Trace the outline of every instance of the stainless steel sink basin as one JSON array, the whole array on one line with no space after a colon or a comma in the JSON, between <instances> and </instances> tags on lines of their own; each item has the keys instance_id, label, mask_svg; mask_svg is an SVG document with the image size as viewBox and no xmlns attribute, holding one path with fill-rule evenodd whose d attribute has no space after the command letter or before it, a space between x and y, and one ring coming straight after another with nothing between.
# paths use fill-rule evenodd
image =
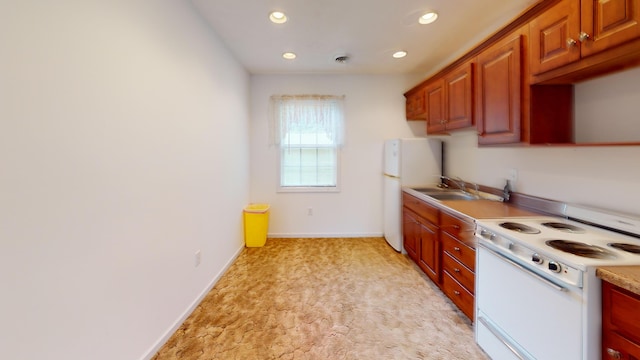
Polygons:
<instances>
[{"instance_id":1,"label":"stainless steel sink basin","mask_svg":"<svg viewBox=\"0 0 640 360\"><path fill-rule=\"evenodd\" d=\"M478 200L478 197L477 197L473 195L461 192L444 192L446 193L442 193L426 194L426 195L438 200Z\"/></svg>"},{"instance_id":2,"label":"stainless steel sink basin","mask_svg":"<svg viewBox=\"0 0 640 360\"><path fill-rule=\"evenodd\" d=\"M412 190L416 191L425 195L433 198L437 200L478 200L480 197L462 191L458 189L446 189L438 188L432 187L434 188L413 188Z\"/></svg>"}]
</instances>

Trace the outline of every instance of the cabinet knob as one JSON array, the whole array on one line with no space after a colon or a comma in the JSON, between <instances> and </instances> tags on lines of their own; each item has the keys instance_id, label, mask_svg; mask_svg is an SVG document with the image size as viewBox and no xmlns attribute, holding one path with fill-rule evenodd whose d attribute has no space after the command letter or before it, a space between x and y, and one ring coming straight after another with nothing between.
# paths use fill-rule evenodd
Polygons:
<instances>
[{"instance_id":1,"label":"cabinet knob","mask_svg":"<svg viewBox=\"0 0 640 360\"><path fill-rule=\"evenodd\" d=\"M568 38L566 41L567 47L570 48L576 46L577 42L577 41L572 38Z\"/></svg>"},{"instance_id":2,"label":"cabinet knob","mask_svg":"<svg viewBox=\"0 0 640 360\"><path fill-rule=\"evenodd\" d=\"M456 246L455 248L454 246L454 250L459 252L460 250L460 248Z\"/></svg>"},{"instance_id":3,"label":"cabinet knob","mask_svg":"<svg viewBox=\"0 0 640 360\"><path fill-rule=\"evenodd\" d=\"M579 40L580 42L584 42L588 40L590 37L590 35L584 31L579 34Z\"/></svg>"},{"instance_id":4,"label":"cabinet knob","mask_svg":"<svg viewBox=\"0 0 640 360\"><path fill-rule=\"evenodd\" d=\"M454 271L457 273L461 272L460 271L460 269L458 268L454 268Z\"/></svg>"},{"instance_id":5,"label":"cabinet knob","mask_svg":"<svg viewBox=\"0 0 640 360\"><path fill-rule=\"evenodd\" d=\"M622 359L621 353L620 352L610 348L607 348L607 354L608 354L610 358L615 359Z\"/></svg>"},{"instance_id":6,"label":"cabinet knob","mask_svg":"<svg viewBox=\"0 0 640 360\"><path fill-rule=\"evenodd\" d=\"M454 290L454 294L456 295L460 295L460 292L456 290L455 292Z\"/></svg>"}]
</instances>

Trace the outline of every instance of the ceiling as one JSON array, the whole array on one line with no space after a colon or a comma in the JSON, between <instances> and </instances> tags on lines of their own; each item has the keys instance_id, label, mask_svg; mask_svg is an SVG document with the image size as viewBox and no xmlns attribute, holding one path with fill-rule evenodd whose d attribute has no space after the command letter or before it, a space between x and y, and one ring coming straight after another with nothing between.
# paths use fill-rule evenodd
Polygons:
<instances>
[{"instance_id":1,"label":"ceiling","mask_svg":"<svg viewBox=\"0 0 640 360\"><path fill-rule=\"evenodd\" d=\"M537 0L280 0L191 0L235 56L252 74L323 73L376 74L422 74L427 75L438 70L467 51L538 1ZM418 17L427 9L435 10L439 16L437 21L428 25L418 25ZM269 13L275 10L285 12L289 20L283 24L274 24L269 21ZM391 55L398 50L408 51L406 58L394 59ZM293 60L286 60L281 57L284 52L294 52L298 57ZM344 55L349 56L347 63L337 63L334 58Z\"/></svg>"}]
</instances>

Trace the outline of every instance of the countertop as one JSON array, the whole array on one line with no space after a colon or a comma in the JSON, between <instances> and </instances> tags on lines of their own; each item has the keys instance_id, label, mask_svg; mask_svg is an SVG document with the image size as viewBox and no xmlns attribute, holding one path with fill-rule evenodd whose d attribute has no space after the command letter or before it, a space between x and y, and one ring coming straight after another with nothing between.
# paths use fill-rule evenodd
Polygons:
<instances>
[{"instance_id":1,"label":"countertop","mask_svg":"<svg viewBox=\"0 0 640 360\"><path fill-rule=\"evenodd\" d=\"M413 196L433 205L441 208L446 211L449 210L464 216L474 219L488 219L497 218L520 217L538 217L543 215L537 213L525 210L504 202L499 201L485 200L438 200L408 188L403 188L404 191Z\"/></svg>"},{"instance_id":2,"label":"countertop","mask_svg":"<svg viewBox=\"0 0 640 360\"><path fill-rule=\"evenodd\" d=\"M603 280L639 295L640 295L640 266L609 266L605 267L599 267L596 271L596 275Z\"/></svg>"},{"instance_id":3,"label":"countertop","mask_svg":"<svg viewBox=\"0 0 640 360\"><path fill-rule=\"evenodd\" d=\"M539 214L521 209L510 204L496 201L486 200L476 200L472 201L460 200L449 200L445 201L440 201L441 204L450 209L463 215L476 219L506 218L511 217L531 217L542 216Z\"/></svg>"}]
</instances>

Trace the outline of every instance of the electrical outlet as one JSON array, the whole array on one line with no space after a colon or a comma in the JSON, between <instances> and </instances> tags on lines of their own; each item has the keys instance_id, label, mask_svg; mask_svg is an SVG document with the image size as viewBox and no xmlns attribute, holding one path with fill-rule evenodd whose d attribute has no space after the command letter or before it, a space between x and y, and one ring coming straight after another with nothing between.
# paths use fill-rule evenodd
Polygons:
<instances>
[{"instance_id":1,"label":"electrical outlet","mask_svg":"<svg viewBox=\"0 0 640 360\"><path fill-rule=\"evenodd\" d=\"M508 178L514 185L517 181L518 177L518 173L517 169L511 168L508 172Z\"/></svg>"},{"instance_id":2,"label":"electrical outlet","mask_svg":"<svg viewBox=\"0 0 640 360\"><path fill-rule=\"evenodd\" d=\"M201 251L199 250L198 249L195 253L194 259L194 263L195 267L198 267L200 265L201 261Z\"/></svg>"},{"instance_id":3,"label":"electrical outlet","mask_svg":"<svg viewBox=\"0 0 640 360\"><path fill-rule=\"evenodd\" d=\"M307 210L307 214L308 216L312 216L313 214L313 210L310 206Z\"/></svg>"}]
</instances>

